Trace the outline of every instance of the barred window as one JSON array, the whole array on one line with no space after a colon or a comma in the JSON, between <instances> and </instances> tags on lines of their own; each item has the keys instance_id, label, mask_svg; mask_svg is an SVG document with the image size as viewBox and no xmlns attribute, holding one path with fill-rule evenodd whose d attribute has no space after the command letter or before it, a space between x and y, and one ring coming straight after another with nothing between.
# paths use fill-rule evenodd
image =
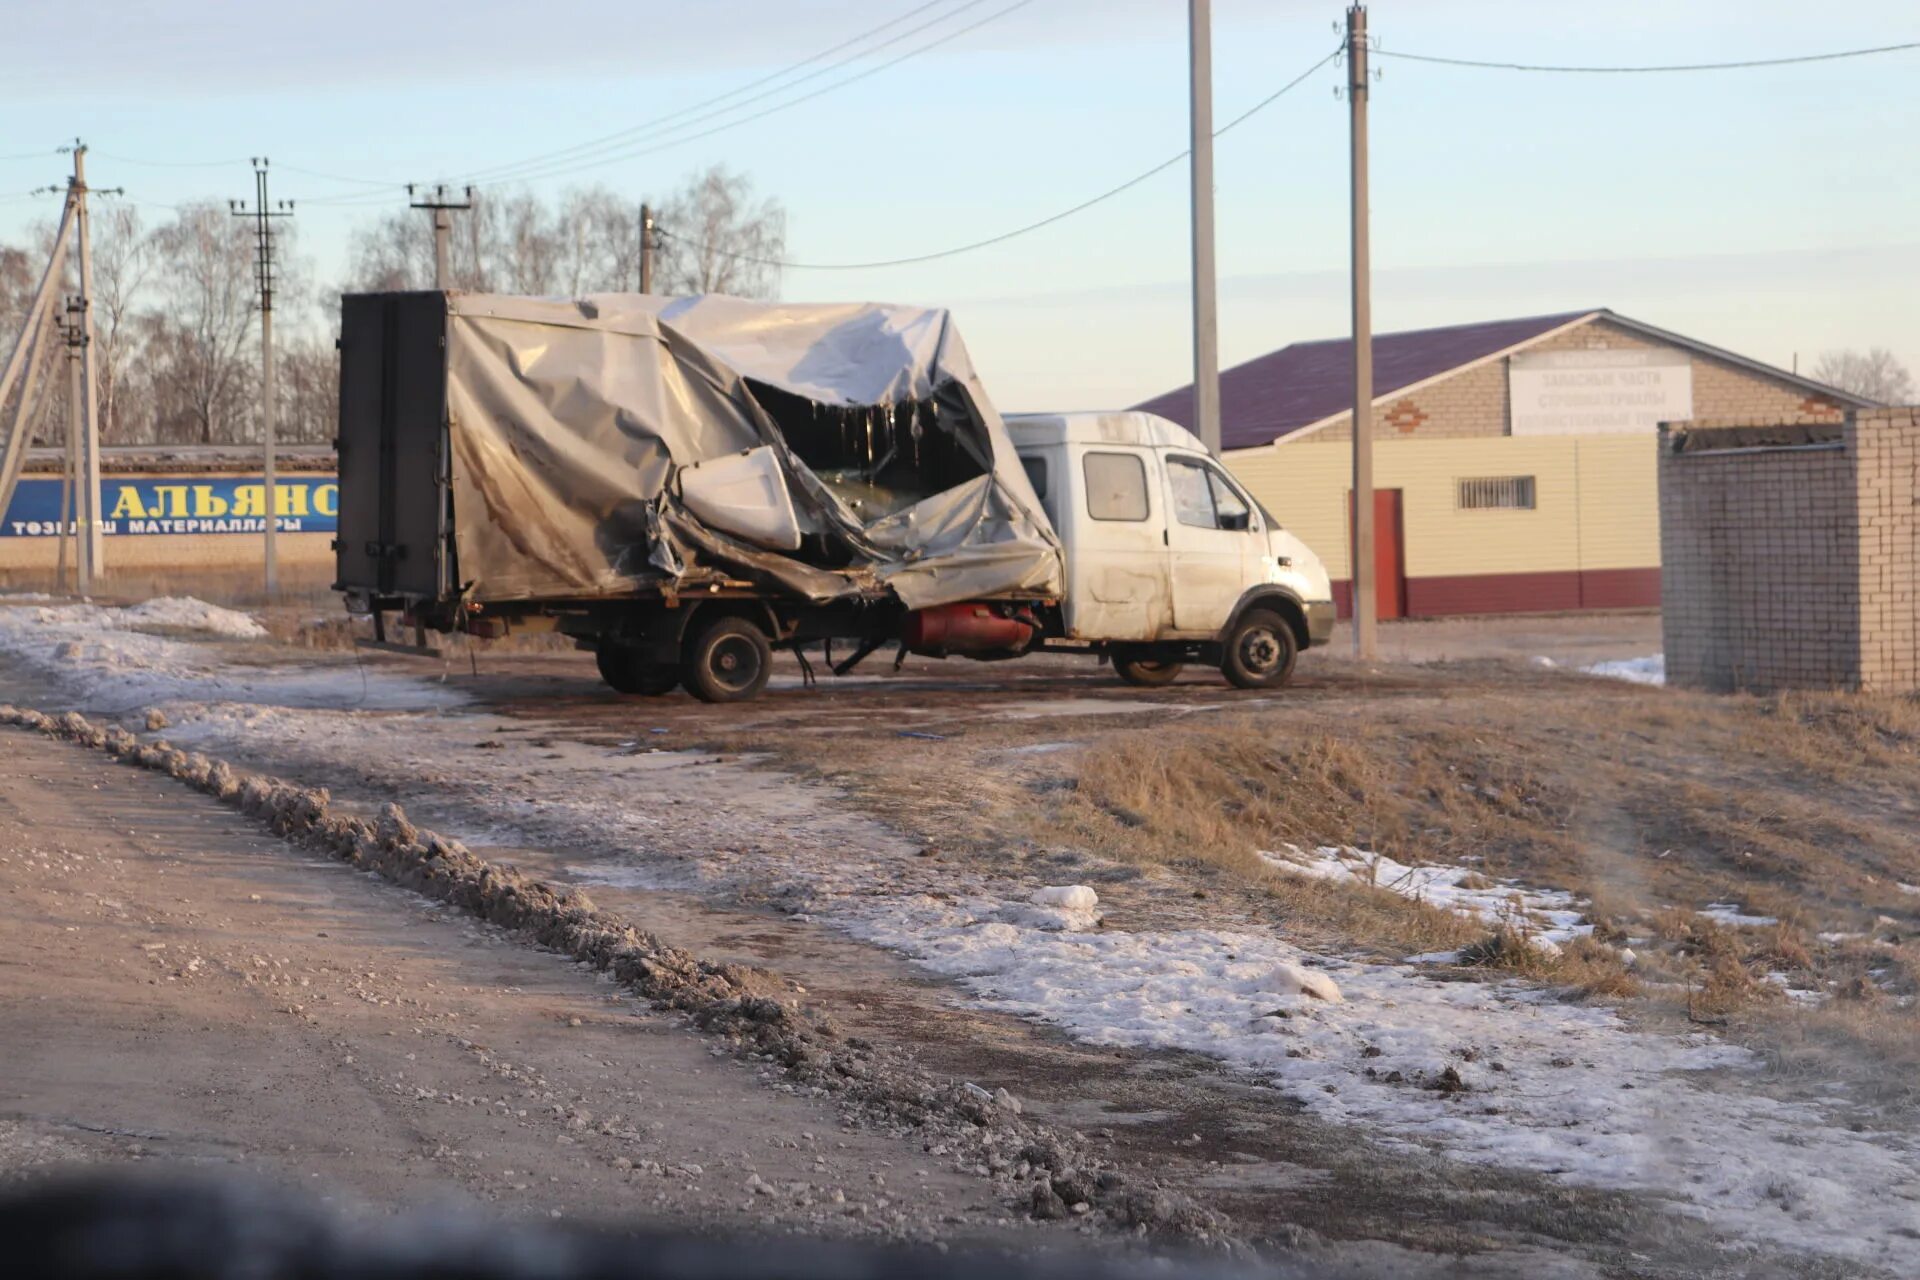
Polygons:
<instances>
[{"instance_id":1,"label":"barred window","mask_svg":"<svg viewBox=\"0 0 1920 1280\"><path fill-rule=\"evenodd\" d=\"M1470 478L1457 480L1457 508L1463 510L1511 509L1533 510L1536 505L1535 476L1517 476L1513 477Z\"/></svg>"}]
</instances>

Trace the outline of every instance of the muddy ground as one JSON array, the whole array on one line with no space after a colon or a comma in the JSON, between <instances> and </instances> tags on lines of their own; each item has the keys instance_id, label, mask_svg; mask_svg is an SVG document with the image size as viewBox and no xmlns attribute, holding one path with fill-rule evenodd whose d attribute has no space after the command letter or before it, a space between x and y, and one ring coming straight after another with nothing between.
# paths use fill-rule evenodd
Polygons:
<instances>
[{"instance_id":1,"label":"muddy ground","mask_svg":"<svg viewBox=\"0 0 1920 1280\"><path fill-rule=\"evenodd\" d=\"M1072 1225L1040 1226L940 1156L845 1124L826 1104L775 1092L670 1019L616 997L590 976L404 893L291 851L198 799L60 745L9 740L0 764L0 840L6 947L0 954L0 1042L8 1052L0 1164L15 1169L56 1158L231 1162L380 1206L459 1196L520 1213L934 1238L1071 1240ZM1484 1275L1856 1275L1809 1257L1751 1252L1651 1196L1582 1189L1533 1175L1452 1162L1315 1120L1279 1093L1196 1055L1094 1047L960 1000L944 981L751 894L628 888L594 882L595 900L702 957L759 963L804 985L810 1006L946 1075L1010 1091L1034 1114L1087 1134L1122 1166L1162 1178L1224 1216L1256 1248L1344 1271ZM523 733L488 750L549 752L573 742L751 752L785 770L834 772L848 742L880 759L920 751L955 762L1109 733L1142 733L1250 708L1357 716L1396 700L1439 707L1536 686L1544 713L1557 690L1530 680L1535 656L1568 665L1657 651L1657 618L1625 616L1388 627L1387 660L1371 668L1313 653L1286 694L1249 699L1202 672L1165 691L1126 691L1091 663L1060 658L998 667L918 662L809 690L789 665L764 700L737 707L609 696L583 655L491 652L392 669L436 675ZM978 778L957 766L913 796L846 788L851 812L921 842L931 860L977 855ZM1208 892L1234 893L1205 866L1101 889L1125 910L1204 917ZM432 803L370 762L350 772L305 761L348 804ZM558 879L593 870L594 850L518 846L486 852ZM0 696L53 705L30 672L0 665ZM714 816L696 814L671 839L712 838ZM706 802L664 780L661 804ZM235 763L286 770L297 755Z\"/></svg>"}]
</instances>

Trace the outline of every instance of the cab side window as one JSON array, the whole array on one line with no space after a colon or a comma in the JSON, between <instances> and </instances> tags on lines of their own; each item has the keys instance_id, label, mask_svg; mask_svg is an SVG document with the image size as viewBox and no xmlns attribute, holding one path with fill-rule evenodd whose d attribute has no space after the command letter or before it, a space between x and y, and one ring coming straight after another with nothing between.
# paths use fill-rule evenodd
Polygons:
<instances>
[{"instance_id":1,"label":"cab side window","mask_svg":"<svg viewBox=\"0 0 1920 1280\"><path fill-rule=\"evenodd\" d=\"M1248 505L1218 471L1208 467L1207 476L1212 491L1217 527L1230 530L1245 531L1251 527L1251 513Z\"/></svg>"},{"instance_id":2,"label":"cab side window","mask_svg":"<svg viewBox=\"0 0 1920 1280\"><path fill-rule=\"evenodd\" d=\"M1168 458L1168 471L1175 517L1183 525L1208 529L1217 528L1214 498L1210 487L1208 474L1197 464L1174 458Z\"/></svg>"},{"instance_id":3,"label":"cab side window","mask_svg":"<svg viewBox=\"0 0 1920 1280\"><path fill-rule=\"evenodd\" d=\"M1216 468L1200 462L1170 456L1168 470L1176 518L1182 524L1194 527L1231 531L1245 531L1251 527L1251 512L1247 503Z\"/></svg>"},{"instance_id":4,"label":"cab side window","mask_svg":"<svg viewBox=\"0 0 1920 1280\"><path fill-rule=\"evenodd\" d=\"M1149 506L1145 468L1140 456L1126 453L1089 452L1082 458L1088 514L1095 520L1140 522L1149 519Z\"/></svg>"}]
</instances>

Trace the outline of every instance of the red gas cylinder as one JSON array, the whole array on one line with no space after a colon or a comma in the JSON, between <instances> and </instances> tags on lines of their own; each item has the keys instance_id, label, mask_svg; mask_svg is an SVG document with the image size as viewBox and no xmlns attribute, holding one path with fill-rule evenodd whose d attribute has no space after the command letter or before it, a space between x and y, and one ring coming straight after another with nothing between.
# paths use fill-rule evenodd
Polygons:
<instances>
[{"instance_id":1,"label":"red gas cylinder","mask_svg":"<svg viewBox=\"0 0 1920 1280\"><path fill-rule=\"evenodd\" d=\"M1038 628L1031 616L1011 616L1001 608L984 603L964 602L919 610L908 614L902 629L902 640L910 651L926 656L943 657L955 654L1015 654L1027 649Z\"/></svg>"}]
</instances>

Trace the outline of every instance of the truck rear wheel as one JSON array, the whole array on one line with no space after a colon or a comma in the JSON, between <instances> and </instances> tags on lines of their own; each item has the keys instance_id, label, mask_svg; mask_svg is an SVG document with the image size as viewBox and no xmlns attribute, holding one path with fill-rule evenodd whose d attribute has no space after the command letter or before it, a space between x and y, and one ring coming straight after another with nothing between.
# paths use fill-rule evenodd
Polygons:
<instances>
[{"instance_id":1,"label":"truck rear wheel","mask_svg":"<svg viewBox=\"0 0 1920 1280\"><path fill-rule=\"evenodd\" d=\"M679 667L643 662L636 647L604 639L596 648L596 663L602 679L611 687L621 694L659 696L671 692L682 681Z\"/></svg>"},{"instance_id":2,"label":"truck rear wheel","mask_svg":"<svg viewBox=\"0 0 1920 1280\"><path fill-rule=\"evenodd\" d=\"M1264 609L1248 609L1234 624L1225 640L1221 669L1228 682L1241 689L1265 689L1282 687L1290 678L1298 655L1298 640L1290 624L1277 614Z\"/></svg>"},{"instance_id":3,"label":"truck rear wheel","mask_svg":"<svg viewBox=\"0 0 1920 1280\"><path fill-rule=\"evenodd\" d=\"M1183 669L1183 663L1158 658L1150 647L1131 647L1114 648L1111 658L1116 674L1123 682L1134 687L1151 688L1164 687L1174 682Z\"/></svg>"},{"instance_id":4,"label":"truck rear wheel","mask_svg":"<svg viewBox=\"0 0 1920 1280\"><path fill-rule=\"evenodd\" d=\"M765 632L749 620L737 617L720 617L698 628L686 645L683 674L688 691L704 702L719 703L750 699L763 691L770 674L772 647Z\"/></svg>"}]
</instances>

